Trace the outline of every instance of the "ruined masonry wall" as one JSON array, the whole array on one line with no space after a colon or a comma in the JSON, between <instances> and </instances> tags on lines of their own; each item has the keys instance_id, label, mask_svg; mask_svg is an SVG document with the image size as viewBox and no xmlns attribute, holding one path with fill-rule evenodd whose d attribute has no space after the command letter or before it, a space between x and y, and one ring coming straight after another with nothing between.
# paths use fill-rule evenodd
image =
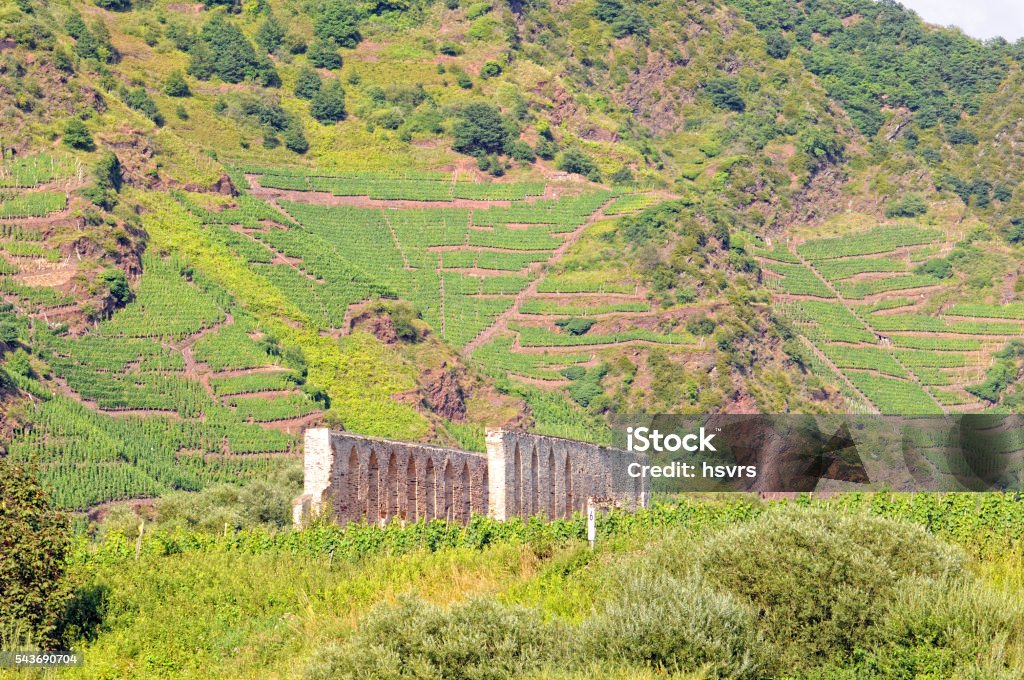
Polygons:
<instances>
[{"instance_id":1,"label":"ruined masonry wall","mask_svg":"<svg viewBox=\"0 0 1024 680\"><path fill-rule=\"evenodd\" d=\"M315 427L306 431L304 461L305 481L303 494L294 502L294 520L300 525L308 518L328 511L339 522L441 519L466 523L472 514L486 514L497 519L543 515L549 518L565 517L584 511L589 497L632 510L647 504L647 489L640 480L627 477L627 463L644 458L621 450L557 438L500 430L487 431L487 454L426 445L372 438Z\"/></svg>"}]
</instances>

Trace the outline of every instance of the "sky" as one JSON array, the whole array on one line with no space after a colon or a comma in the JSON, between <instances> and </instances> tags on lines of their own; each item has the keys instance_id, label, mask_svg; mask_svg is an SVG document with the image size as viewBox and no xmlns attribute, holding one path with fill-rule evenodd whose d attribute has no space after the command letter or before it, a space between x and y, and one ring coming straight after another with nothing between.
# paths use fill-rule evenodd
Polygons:
<instances>
[{"instance_id":1,"label":"sky","mask_svg":"<svg viewBox=\"0 0 1024 680\"><path fill-rule=\"evenodd\" d=\"M903 5L914 10L928 23L958 26L967 34L977 38L984 39L1000 36L1012 42L1024 36L1024 0L898 0Z\"/></svg>"}]
</instances>

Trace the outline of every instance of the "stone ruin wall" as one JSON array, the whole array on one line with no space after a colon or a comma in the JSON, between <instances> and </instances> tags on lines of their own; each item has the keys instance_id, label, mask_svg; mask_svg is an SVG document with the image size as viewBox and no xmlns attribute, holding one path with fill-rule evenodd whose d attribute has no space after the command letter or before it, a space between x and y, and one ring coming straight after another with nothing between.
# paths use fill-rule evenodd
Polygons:
<instances>
[{"instance_id":1,"label":"stone ruin wall","mask_svg":"<svg viewBox=\"0 0 1024 680\"><path fill-rule=\"evenodd\" d=\"M586 510L588 498L631 510L647 504L648 489L643 480L628 477L628 462L647 462L642 456L616 449L563 439L502 430L488 430L485 453L373 438L313 427L306 432L304 460L305 476L304 493L294 503L294 520L299 526L311 517L327 512L338 522L365 520L372 523L440 519L465 523L474 513L500 519L541 515L555 519Z\"/></svg>"}]
</instances>

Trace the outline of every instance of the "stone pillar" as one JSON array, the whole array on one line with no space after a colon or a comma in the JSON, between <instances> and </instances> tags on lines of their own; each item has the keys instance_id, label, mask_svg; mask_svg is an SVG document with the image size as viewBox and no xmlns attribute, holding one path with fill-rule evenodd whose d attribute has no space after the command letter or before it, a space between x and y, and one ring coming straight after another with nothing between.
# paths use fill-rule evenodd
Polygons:
<instances>
[{"instance_id":1,"label":"stone pillar","mask_svg":"<svg viewBox=\"0 0 1024 680\"><path fill-rule=\"evenodd\" d=\"M508 488L506 484L508 467L513 462L508 459L505 444L505 433L500 429L486 429L486 439L488 498L488 515L492 518L504 521L508 518L508 494L514 494L517 490ZM516 480L517 476L513 474L511 479Z\"/></svg>"},{"instance_id":2,"label":"stone pillar","mask_svg":"<svg viewBox=\"0 0 1024 680\"><path fill-rule=\"evenodd\" d=\"M311 428L306 430L304 445L304 484L303 495L293 503L293 520L299 527L309 519L321 513L326 506L329 510L329 505L325 505L325 494L329 493L334 461L334 455L330 439L330 431L326 428Z\"/></svg>"}]
</instances>

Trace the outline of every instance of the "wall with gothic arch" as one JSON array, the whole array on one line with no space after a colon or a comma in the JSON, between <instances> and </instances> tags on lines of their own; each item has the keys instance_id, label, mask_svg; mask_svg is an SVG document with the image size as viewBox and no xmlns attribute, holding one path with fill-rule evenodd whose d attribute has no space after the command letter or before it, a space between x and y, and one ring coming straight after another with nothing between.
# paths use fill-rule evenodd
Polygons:
<instances>
[{"instance_id":1,"label":"wall with gothic arch","mask_svg":"<svg viewBox=\"0 0 1024 680\"><path fill-rule=\"evenodd\" d=\"M304 494L295 501L295 522L300 525L312 515L328 512L337 522L362 521L377 523L439 519L466 523L473 514L485 514L498 519L539 515L549 518L567 517L585 510L588 498L598 498L632 510L647 503L647 487L626 474L628 463L645 459L624 451L577 441L502 430L488 430L486 453L374 438L313 427L306 432L304 457L305 477Z\"/></svg>"}]
</instances>

